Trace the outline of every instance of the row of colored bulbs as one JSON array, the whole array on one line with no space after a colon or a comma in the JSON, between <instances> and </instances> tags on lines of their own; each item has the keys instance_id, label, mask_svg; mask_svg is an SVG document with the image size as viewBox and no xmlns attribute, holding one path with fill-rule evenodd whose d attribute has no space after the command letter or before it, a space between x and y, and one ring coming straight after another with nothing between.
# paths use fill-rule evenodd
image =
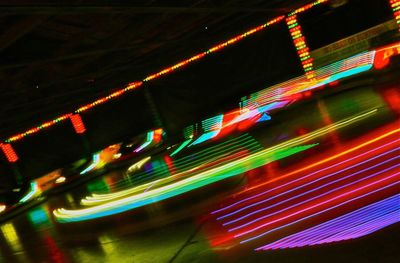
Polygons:
<instances>
[{"instance_id":1,"label":"row of colored bulbs","mask_svg":"<svg viewBox=\"0 0 400 263\"><path fill-rule=\"evenodd\" d=\"M211 48L206 51L193 56L174 65L170 67L164 69L156 73L150 75L146 77L141 81L130 83L125 88L118 90L107 96L99 99L93 102L80 107L74 113L80 113L88 110L96 106L104 103L112 99L114 99L130 91L139 87L144 83L157 78L163 75L173 72L182 67L200 59L212 53L214 53L235 43L245 38L270 26L283 20L286 17L283 15L275 18L263 24L237 36L215 46ZM68 113L57 118L53 120L42 124L23 133L17 134L5 140L6 143L10 143L21 139L27 136L49 127L61 121L68 119L72 114L72 113ZM309 9L311 7L324 2L327 2L327 0L322 1L320 0L305 6L294 11L295 13L299 13Z\"/></svg>"},{"instance_id":2,"label":"row of colored bulbs","mask_svg":"<svg viewBox=\"0 0 400 263\"><path fill-rule=\"evenodd\" d=\"M400 0L390 0L390 2L394 16L395 19L399 27L399 32L400 30Z\"/></svg>"},{"instance_id":3,"label":"row of colored bulbs","mask_svg":"<svg viewBox=\"0 0 400 263\"><path fill-rule=\"evenodd\" d=\"M107 96L90 103L79 108L73 113L65 114L53 120L44 123L25 132L13 136L5 140L5 144L1 144L1 148L9 161L14 159L13 163L19 158L14 156L16 156L15 151L5 150L3 149L13 149L9 143L19 140L27 136L54 125L69 118L77 134L85 133L85 128L79 113L84 112L96 106L123 95L127 92L137 88L146 82L176 70L207 55L215 52L264 29L269 26L285 19L285 16L279 16L262 25L254 28L242 34L230 39L203 52L192 57L160 71L145 78L141 81L130 83L124 88L116 91ZM286 22L290 31L294 44L296 48L304 70L306 74L307 78L313 78L313 61L311 57L304 37L300 26L297 20L297 14L301 13L319 4L328 2L328 0L318 0L295 10L286 16ZM400 28L400 0L390 0L390 1L396 20Z\"/></svg>"},{"instance_id":4,"label":"row of colored bulbs","mask_svg":"<svg viewBox=\"0 0 400 263\"><path fill-rule=\"evenodd\" d=\"M297 15L291 15L293 16L289 16L286 20L292 39L297 51L299 57L303 68L306 73L312 71L313 69L313 60L310 55L309 50L302 32L302 29L298 22L297 17Z\"/></svg>"}]
</instances>

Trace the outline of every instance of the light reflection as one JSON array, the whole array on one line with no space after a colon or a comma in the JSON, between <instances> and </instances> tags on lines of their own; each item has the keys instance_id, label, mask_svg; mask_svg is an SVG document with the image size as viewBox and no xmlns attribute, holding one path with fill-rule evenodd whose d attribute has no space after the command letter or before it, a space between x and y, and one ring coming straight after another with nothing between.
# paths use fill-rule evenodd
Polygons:
<instances>
[{"instance_id":1,"label":"light reflection","mask_svg":"<svg viewBox=\"0 0 400 263\"><path fill-rule=\"evenodd\" d=\"M333 122L330 115L328 110L324 102L318 99L317 106L322 117L323 123L326 125L331 125ZM333 130L330 130L328 134L329 134L330 138L334 144L335 146L339 146L341 144L340 141L338 133L336 130L332 129Z\"/></svg>"},{"instance_id":2,"label":"light reflection","mask_svg":"<svg viewBox=\"0 0 400 263\"><path fill-rule=\"evenodd\" d=\"M69 193L65 195L65 200L67 205L68 203L68 206L72 207L76 207L77 203L77 201L75 201L74 196L70 193Z\"/></svg>"},{"instance_id":3,"label":"light reflection","mask_svg":"<svg viewBox=\"0 0 400 263\"><path fill-rule=\"evenodd\" d=\"M170 174L175 174L177 172L175 167L174 164L174 163L171 157L167 155L165 155L163 159L164 159L164 162L167 166L168 170Z\"/></svg>"},{"instance_id":4,"label":"light reflection","mask_svg":"<svg viewBox=\"0 0 400 263\"><path fill-rule=\"evenodd\" d=\"M46 249L49 255L52 260L52 262L58 263L62 263L67 262L63 253L59 247L58 247L57 243L52 236L51 236L46 233L45 232L44 240L46 244Z\"/></svg>"},{"instance_id":5,"label":"light reflection","mask_svg":"<svg viewBox=\"0 0 400 263\"><path fill-rule=\"evenodd\" d=\"M105 255L109 255L115 252L116 250L115 242L107 235L102 235L98 237L98 241L100 245L102 250L103 250Z\"/></svg>"},{"instance_id":6,"label":"light reflection","mask_svg":"<svg viewBox=\"0 0 400 263\"><path fill-rule=\"evenodd\" d=\"M11 223L4 223L0 228L1 231L7 243L11 248L14 252L22 251L23 249L23 247L15 228L13 224Z\"/></svg>"},{"instance_id":7,"label":"light reflection","mask_svg":"<svg viewBox=\"0 0 400 263\"><path fill-rule=\"evenodd\" d=\"M52 223L50 220L49 214L47 210L42 206L40 206L28 212L28 218L31 223L36 227L49 227L53 224Z\"/></svg>"}]
</instances>

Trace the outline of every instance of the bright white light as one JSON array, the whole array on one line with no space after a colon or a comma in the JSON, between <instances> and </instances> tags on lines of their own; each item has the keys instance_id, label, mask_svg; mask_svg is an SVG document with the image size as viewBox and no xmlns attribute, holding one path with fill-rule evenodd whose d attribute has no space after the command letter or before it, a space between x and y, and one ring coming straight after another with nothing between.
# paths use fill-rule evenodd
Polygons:
<instances>
[{"instance_id":1,"label":"bright white light","mask_svg":"<svg viewBox=\"0 0 400 263\"><path fill-rule=\"evenodd\" d=\"M119 159L122 155L121 153L117 153L113 155L114 160L115 159Z\"/></svg>"},{"instance_id":2,"label":"bright white light","mask_svg":"<svg viewBox=\"0 0 400 263\"><path fill-rule=\"evenodd\" d=\"M62 177L57 178L55 182L57 184L62 183L66 181L66 178L64 176L60 176Z\"/></svg>"}]
</instances>

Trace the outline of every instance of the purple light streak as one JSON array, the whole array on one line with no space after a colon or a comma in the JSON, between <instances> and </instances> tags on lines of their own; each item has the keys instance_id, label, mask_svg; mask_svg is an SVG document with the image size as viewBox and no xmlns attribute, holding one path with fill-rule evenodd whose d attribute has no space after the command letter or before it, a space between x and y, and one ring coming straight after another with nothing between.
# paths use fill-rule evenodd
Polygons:
<instances>
[{"instance_id":1,"label":"purple light streak","mask_svg":"<svg viewBox=\"0 0 400 263\"><path fill-rule=\"evenodd\" d=\"M326 195L330 193L354 184L358 182L364 181L364 180L385 172L391 170L400 166L400 164L383 170L373 174L369 176L353 182L349 184L334 189L330 191L315 197L302 202L296 204L274 213L263 216L251 221L228 230L230 232L239 229L269 217L276 214L286 211L292 208L306 203L310 201L319 199L321 197ZM390 178L394 176L389 176L377 181L370 184L351 191L345 193L334 197L333 198L317 204L311 206L286 216L258 226L250 230L244 231L234 236L239 237L254 231L271 224L282 220L292 216L311 209L319 206L333 200L358 190Z\"/></svg>"},{"instance_id":2,"label":"purple light streak","mask_svg":"<svg viewBox=\"0 0 400 263\"><path fill-rule=\"evenodd\" d=\"M305 179L313 175L318 174L318 173L329 169L343 164L375 151L390 145L396 142L397 141L393 141L391 142L383 145L363 153L354 157L347 159L346 160L326 167L314 172L307 175L291 181L287 183L280 185L276 187L263 192L241 200L230 205L224 207L220 209L213 211L212 214L216 214L223 211L250 200L257 197L261 196L283 187L291 184ZM219 220L220 220L231 215L232 214L228 214L217 218Z\"/></svg>"},{"instance_id":3,"label":"purple light streak","mask_svg":"<svg viewBox=\"0 0 400 263\"><path fill-rule=\"evenodd\" d=\"M398 194L341 216L289 236L259 248L255 250L263 250L280 249L315 245L340 241L357 238L374 232L378 230L400 221L400 195Z\"/></svg>"},{"instance_id":4,"label":"purple light streak","mask_svg":"<svg viewBox=\"0 0 400 263\"><path fill-rule=\"evenodd\" d=\"M295 196L286 199L282 201L266 207L254 211L223 224L225 226L242 220L252 215L256 214L285 203L310 193L314 192L332 184L336 183L354 176L370 170L377 167L389 162L400 158L400 157L396 156L378 164L374 165L351 174L329 182L318 187L312 188L312 189ZM399 166L400 165L396 165L380 171L371 175L367 176L355 181L340 187L335 188L315 197L300 203L300 204L308 202L319 198L327 195L338 190L370 178ZM229 231L233 231L265 218L265 216L249 222L238 227L230 229ZM319 179L298 187L289 191L283 193L281 194L285 194L293 191L297 188L299 189L304 186L312 184L325 178L319 178ZM295 204L286 209L267 215L270 216L285 211L298 205L299 204ZM247 207L248 208L258 204L256 203ZM265 200L258 202L259 204L264 202ZM341 172L341 171L331 174L337 174ZM395 149L389 152L397 151ZM275 199L273 197L268 199ZM242 209L243 211L246 207Z\"/></svg>"},{"instance_id":5,"label":"purple light streak","mask_svg":"<svg viewBox=\"0 0 400 263\"><path fill-rule=\"evenodd\" d=\"M272 229L260 234L247 239L239 242L241 243L241 244L249 242L259 238L273 232L278 230L295 224L318 215L339 207L356 200L375 193L399 184L399 182L395 182L380 188L372 191L356 197L350 199L338 204L318 212L299 219L289 223ZM364 188L380 182L399 175L400 173L396 173L394 174L381 180L372 183L361 188Z\"/></svg>"}]
</instances>

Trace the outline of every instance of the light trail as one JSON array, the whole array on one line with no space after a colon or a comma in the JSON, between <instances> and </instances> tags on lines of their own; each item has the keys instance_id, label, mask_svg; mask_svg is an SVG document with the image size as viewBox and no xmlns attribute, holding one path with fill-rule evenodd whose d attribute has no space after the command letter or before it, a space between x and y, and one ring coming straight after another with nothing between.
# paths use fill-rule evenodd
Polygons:
<instances>
[{"instance_id":1,"label":"light trail","mask_svg":"<svg viewBox=\"0 0 400 263\"><path fill-rule=\"evenodd\" d=\"M80 176L81 175L85 174L91 171L95 168L100 164L100 153L95 153L97 154L94 154L92 158L93 158L92 163L90 165L80 172Z\"/></svg>"},{"instance_id":2,"label":"light trail","mask_svg":"<svg viewBox=\"0 0 400 263\"><path fill-rule=\"evenodd\" d=\"M352 212L307 229L289 236L276 241L267 245L261 247L255 250L264 250L290 248L308 246L341 241L360 237L369 234L387 226L400 221L400 195L397 194L393 196L369 205Z\"/></svg>"},{"instance_id":3,"label":"light trail","mask_svg":"<svg viewBox=\"0 0 400 263\"><path fill-rule=\"evenodd\" d=\"M257 205L270 201L276 198L302 188L313 184L317 182L330 177L334 175L340 174L342 172L364 164L393 152L398 151L397 149L393 149L389 151L366 160L366 161L361 162L330 174L320 177L317 179L293 188L287 191L263 200L258 202L252 203L251 205L244 207L238 209L233 212L224 215L217 218L219 220L232 216L238 213L246 210ZM370 153L378 149L374 149L359 155L346 160L327 167L294 180L263 192L240 201L235 203L236 205L267 194L272 192L285 186L287 186L299 181L302 181L314 175L319 173L324 170L328 170L329 169L337 166L342 165L361 156L362 156ZM382 146L382 148L393 144L395 141ZM359 174L361 171L365 171L368 169L364 169L351 175ZM340 179L341 180L348 178L350 176L347 176ZM372 167L371 168L382 164L386 162L388 161L379 164ZM303 195L309 192L308 190L301 195ZM333 182L330 182L325 185L329 185ZM233 205L230 205L229 208L233 208ZM224 225L228 225L230 221L228 223L224 223ZM316 190L317 188L313 189Z\"/></svg>"},{"instance_id":4,"label":"light trail","mask_svg":"<svg viewBox=\"0 0 400 263\"><path fill-rule=\"evenodd\" d=\"M104 203L88 208L74 210L58 209L53 212L59 222L67 222L87 220L122 212L176 196L198 188L236 175L264 165L272 161L278 160L317 145L313 144L304 146L298 146L326 134L332 129L339 129L369 117L377 112L377 108L322 128L310 133L287 141L250 155L194 175L188 178L181 179L174 176L159 180L160 187L153 184L154 182L129 189L123 193L124 197ZM152 189L145 192L142 192L151 185ZM170 180L180 179L175 182Z\"/></svg>"},{"instance_id":5,"label":"light trail","mask_svg":"<svg viewBox=\"0 0 400 263\"><path fill-rule=\"evenodd\" d=\"M280 148L273 147L253 154L249 156L200 173L192 176L145 192L130 196L93 207L82 209L73 210L59 209L52 211L59 222L73 222L87 220L101 217L123 212L149 204L170 198L216 182L242 173L249 170L254 169L267 163L283 158L310 148L317 144L312 145L289 147L280 146Z\"/></svg>"},{"instance_id":6,"label":"light trail","mask_svg":"<svg viewBox=\"0 0 400 263\"><path fill-rule=\"evenodd\" d=\"M305 166L301 168L296 170L277 177L266 182L249 188L241 193L246 193L255 190L264 186L280 180L288 178L294 175L305 171L333 160L346 155L355 151L361 149L378 141L386 138L393 135L397 136L400 131L400 128L396 128L386 133L375 138L344 151L338 154L335 154L329 157L324 159ZM242 200L237 202L223 208L214 211L213 214L226 210L237 204L242 203ZM396 138L395 142L398 142L398 139Z\"/></svg>"},{"instance_id":7,"label":"light trail","mask_svg":"<svg viewBox=\"0 0 400 263\"><path fill-rule=\"evenodd\" d=\"M364 177L360 179L328 191L314 197L287 207L281 210L259 217L258 218L238 226L233 228L229 229L229 232L235 231L265 219L297 207L304 204L310 203L311 201L318 200L333 193L337 192L337 191L364 181L371 178L375 177L380 174L394 169L400 167L400 163L399 165L395 165L391 167L380 171L371 175ZM304 212L327 203L329 201L324 201L312 206L294 213L289 216L283 217L261 225L251 229L252 230L247 230L235 235L235 237L239 237L257 230L271 224L282 220L292 216L301 213L299 212ZM254 214L267 210L272 207L277 206L275 203L274 205L255 211ZM342 194L328 200L330 201L334 200L346 194ZM393 158L389 161L392 161L400 158L400 157L396 158ZM318 191L321 187L314 189ZM296 198L301 196L304 194L298 195L300 196L295 196ZM286 200L280 203L285 203L288 201ZM361 172L367 171L366 169ZM315 190L311 190L312 193ZM363 188L359 188L358 190Z\"/></svg>"},{"instance_id":8,"label":"light trail","mask_svg":"<svg viewBox=\"0 0 400 263\"><path fill-rule=\"evenodd\" d=\"M400 163L400 157L398 153L400 129L396 121L349 143L350 148L344 149L339 154L329 154L332 150L325 153L320 157L314 158L314 162L301 167L296 166L283 175L234 195L235 201L212 212L224 227L229 227L227 237L221 239L215 244L237 238L241 244L255 240L292 225L302 222L319 215L323 218L322 214L348 203L388 188L398 184ZM386 223L379 224L379 219L371 218L374 214L370 212L371 220L364 224L359 224L359 228L352 229L350 221L340 234L332 235L332 240L326 238L323 242L333 242L364 235L393 223L393 217L391 213L377 213L377 217L381 217L381 221ZM312 232L305 241L304 245L312 245L313 237L318 240L319 234ZM302 246L301 236L294 233L295 238L289 240L296 246ZM270 184L282 180L279 184ZM276 249L272 245L267 249ZM334 211L340 215L339 209ZM268 239L274 238L271 234ZM283 242L286 238L279 239ZM283 244L277 248L283 248Z\"/></svg>"},{"instance_id":9,"label":"light trail","mask_svg":"<svg viewBox=\"0 0 400 263\"><path fill-rule=\"evenodd\" d=\"M131 179L135 185L139 185L145 183L141 188L146 188L149 184L153 184L156 182L164 182L173 181L181 177L185 176L201 171L201 169L211 168L210 164L226 156L231 156L238 152L245 150L251 152L255 152L263 148L261 146L254 138L247 134L243 134L237 138L235 138L203 150L197 153L175 160L174 165L176 168L173 174L174 177L169 179L165 177L171 175L166 170L159 166L157 166L150 171L152 172L145 171L138 173L128 173L128 176L133 177L133 179L129 178L121 181L112 186L116 190L121 189L125 189L125 190L121 190L115 193L105 194L98 194L94 193L86 198L91 201L83 201L82 205L93 205L95 200L105 199L107 200L111 200L113 196L118 197L125 195L124 193L132 194L132 192L126 192L127 185L132 187ZM143 191L144 189L137 188L137 192ZM160 181L163 177L165 181Z\"/></svg>"},{"instance_id":10,"label":"light trail","mask_svg":"<svg viewBox=\"0 0 400 263\"><path fill-rule=\"evenodd\" d=\"M239 242L242 243L246 243L254 240L281 229L296 224L305 220L316 216L342 206L349 203L362 198L373 194L384 190L391 187L400 185L400 183L396 181L389 184L381 188L379 188L375 190L370 191L364 194L347 200L338 204L322 210L313 214L306 216L294 221L284 225L274 228L263 233L252 237L242 241ZM396 178L400 173L398 172L394 174L389 178Z\"/></svg>"},{"instance_id":11,"label":"light trail","mask_svg":"<svg viewBox=\"0 0 400 263\"><path fill-rule=\"evenodd\" d=\"M31 182L30 185L30 190L25 196L20 199L19 203L25 203L30 200L37 196L40 192L40 190L37 183L35 182Z\"/></svg>"}]
</instances>

